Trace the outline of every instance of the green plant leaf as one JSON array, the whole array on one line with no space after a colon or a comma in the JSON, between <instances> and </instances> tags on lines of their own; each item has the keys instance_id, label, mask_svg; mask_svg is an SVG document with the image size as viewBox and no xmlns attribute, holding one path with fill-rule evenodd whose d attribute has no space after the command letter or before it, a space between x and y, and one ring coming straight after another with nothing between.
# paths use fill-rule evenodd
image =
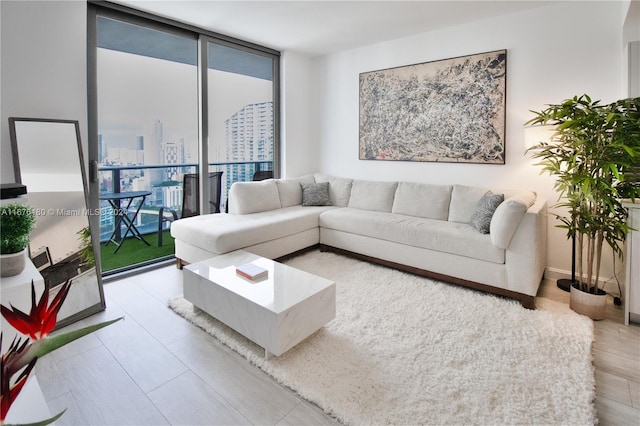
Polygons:
<instances>
[{"instance_id":1,"label":"green plant leaf","mask_svg":"<svg viewBox=\"0 0 640 426\"><path fill-rule=\"evenodd\" d=\"M14 368L16 371L25 366L34 358L39 358L73 341L123 319L123 317L119 317L119 318L112 320L89 326L76 330L71 331L53 336L50 335L42 339L33 342L27 352L16 364Z\"/></svg>"},{"instance_id":2,"label":"green plant leaf","mask_svg":"<svg viewBox=\"0 0 640 426\"><path fill-rule=\"evenodd\" d=\"M539 124L554 123L557 131L552 143L535 152L531 157L541 160L536 164L542 168L542 172L555 177L554 188L558 193L558 201L552 208L566 210L554 214L558 222L556 226L566 230L568 237L577 236L583 243L584 250L591 246L591 255L578 256L599 265L603 240L618 255L622 255L621 244L625 239L629 229L625 210L620 202L621 197L635 199L640 197L640 181L637 176L640 168L640 98L624 99L605 105L585 94L564 101L540 111L532 111L534 117L526 124ZM600 271L592 265L586 265L585 271ZM598 276L591 282L597 282Z\"/></svg>"},{"instance_id":3,"label":"green plant leaf","mask_svg":"<svg viewBox=\"0 0 640 426\"><path fill-rule=\"evenodd\" d=\"M29 245L29 234L35 225L35 216L31 207L16 203L11 203L5 206L0 206L0 254L8 254L20 252Z\"/></svg>"},{"instance_id":4,"label":"green plant leaf","mask_svg":"<svg viewBox=\"0 0 640 426\"><path fill-rule=\"evenodd\" d=\"M54 422L60 418L66 411L66 409L65 409L56 415L48 419L37 422L24 424L17 425L5 424L5 426L45 426Z\"/></svg>"}]
</instances>

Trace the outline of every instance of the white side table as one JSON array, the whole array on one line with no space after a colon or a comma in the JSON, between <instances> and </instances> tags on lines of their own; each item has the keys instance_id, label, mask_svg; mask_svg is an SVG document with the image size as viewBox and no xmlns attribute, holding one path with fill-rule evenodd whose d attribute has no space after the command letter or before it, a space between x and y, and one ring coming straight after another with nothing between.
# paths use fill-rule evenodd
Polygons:
<instances>
[{"instance_id":1,"label":"white side table","mask_svg":"<svg viewBox=\"0 0 640 426\"><path fill-rule=\"evenodd\" d=\"M0 302L7 307L13 306L28 314L31 308L31 281L35 283L36 297L37 302L44 290L44 280L42 276L30 260L27 258L25 268L21 274L14 276L0 278ZM48 407L34 372L32 371L30 377L9 411L5 420L9 423L25 423L41 421L51 417ZM17 331L2 317L1 326L3 335L2 348L3 354L9 346L16 334L21 334Z\"/></svg>"},{"instance_id":2,"label":"white side table","mask_svg":"<svg viewBox=\"0 0 640 426\"><path fill-rule=\"evenodd\" d=\"M44 280L42 276L33 264L30 259L27 258L25 268L21 274L10 277L4 277L0 278L0 302L7 307L13 306L28 314L31 308L31 283L33 279L35 285L36 295L36 302L39 298L44 290ZM14 337L18 333L2 316L1 329L3 334L2 349L2 354L9 347Z\"/></svg>"},{"instance_id":3,"label":"white side table","mask_svg":"<svg viewBox=\"0 0 640 426\"><path fill-rule=\"evenodd\" d=\"M32 371L32 373L8 412L5 421L6 424L23 424L34 423L49 419L51 416L48 406L37 379Z\"/></svg>"},{"instance_id":4,"label":"white side table","mask_svg":"<svg viewBox=\"0 0 640 426\"><path fill-rule=\"evenodd\" d=\"M630 321L635 322L640 322L640 203L623 202L623 205L628 209L629 213L628 223L630 227L635 229L628 233L626 241L626 272L625 295L625 325L628 325Z\"/></svg>"}]
</instances>

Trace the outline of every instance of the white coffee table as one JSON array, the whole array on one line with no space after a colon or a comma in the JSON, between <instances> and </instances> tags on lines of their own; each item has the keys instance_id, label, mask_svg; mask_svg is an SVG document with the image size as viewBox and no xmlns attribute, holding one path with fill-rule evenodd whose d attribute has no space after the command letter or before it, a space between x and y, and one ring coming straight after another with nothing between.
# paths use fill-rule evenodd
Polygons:
<instances>
[{"instance_id":1,"label":"white coffee table","mask_svg":"<svg viewBox=\"0 0 640 426\"><path fill-rule=\"evenodd\" d=\"M245 251L239 250L186 266L183 277L184 297L197 307L220 321L265 349L265 356L273 355L279 356L312 334L334 318L336 310L335 300L336 292L334 282L287 266ZM236 275L236 266L250 262L267 269L269 275L261 280L252 281Z\"/></svg>"}]
</instances>

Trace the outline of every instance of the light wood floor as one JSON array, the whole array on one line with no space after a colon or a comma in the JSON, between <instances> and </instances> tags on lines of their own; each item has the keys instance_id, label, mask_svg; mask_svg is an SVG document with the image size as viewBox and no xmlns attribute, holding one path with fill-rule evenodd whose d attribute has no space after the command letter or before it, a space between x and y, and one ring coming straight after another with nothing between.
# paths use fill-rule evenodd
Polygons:
<instances>
[{"instance_id":1,"label":"light wood floor","mask_svg":"<svg viewBox=\"0 0 640 426\"><path fill-rule=\"evenodd\" d=\"M624 307L615 307L610 296L607 307L607 319L599 321L594 321L595 341L592 348L596 382L596 408L600 425L640 425L640 325L636 324L624 325ZM555 281L545 280L537 295L569 304L569 293L557 288ZM613 286L607 290L614 292Z\"/></svg>"},{"instance_id":2,"label":"light wood floor","mask_svg":"<svg viewBox=\"0 0 640 426\"><path fill-rule=\"evenodd\" d=\"M315 406L304 401L202 331L173 313L167 306L167 300L182 294L182 274L173 265L105 284L108 310L67 328L72 328L123 316L124 320L61 348L38 361L36 374L53 415L66 408L66 413L55 423L59 425L80 425L241 424L302 425L309 424L337 424ZM640 420L640 326L623 326L621 309L611 306L608 319L595 323L596 339L593 349L597 397L596 404L600 425L625 425L638 424ZM568 295L555 287L555 283L545 282L538 295L568 303Z\"/></svg>"}]
</instances>

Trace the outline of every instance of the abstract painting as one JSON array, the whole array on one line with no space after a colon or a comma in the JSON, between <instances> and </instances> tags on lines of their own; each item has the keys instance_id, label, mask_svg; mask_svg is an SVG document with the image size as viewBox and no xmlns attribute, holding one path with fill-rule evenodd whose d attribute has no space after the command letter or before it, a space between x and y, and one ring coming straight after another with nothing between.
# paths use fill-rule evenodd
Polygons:
<instances>
[{"instance_id":1,"label":"abstract painting","mask_svg":"<svg viewBox=\"0 0 640 426\"><path fill-rule=\"evenodd\" d=\"M490 52L400 67L361 73L359 81L360 108L359 129L359 158L366 160L386 160L499 164L505 164L506 67L507 63L506 49Z\"/></svg>"}]
</instances>

